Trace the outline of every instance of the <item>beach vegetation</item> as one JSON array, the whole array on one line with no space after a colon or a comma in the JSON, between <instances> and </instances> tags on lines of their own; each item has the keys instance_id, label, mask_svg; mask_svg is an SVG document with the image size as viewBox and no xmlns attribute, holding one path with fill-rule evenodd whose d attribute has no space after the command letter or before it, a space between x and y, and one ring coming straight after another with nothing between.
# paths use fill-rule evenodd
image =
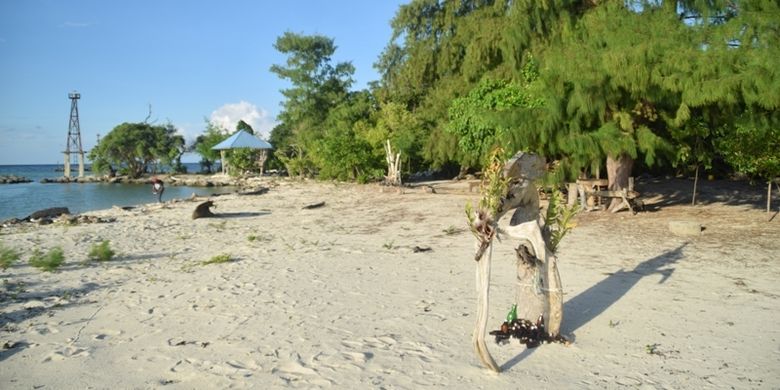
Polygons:
<instances>
[{"instance_id":1,"label":"beach vegetation","mask_svg":"<svg viewBox=\"0 0 780 390\"><path fill-rule=\"evenodd\" d=\"M146 173L157 173L161 171L163 166L169 166L175 171L182 166L180 159L185 150L185 141L172 124L162 125L154 125L144 122L139 123L122 123L110 131L105 137L101 138L97 145L90 151L89 158L93 163L93 170L102 173L118 173L137 178Z\"/></svg>"},{"instance_id":2,"label":"beach vegetation","mask_svg":"<svg viewBox=\"0 0 780 390\"><path fill-rule=\"evenodd\" d=\"M106 240L92 246L89 252L88 257L90 260L94 260L102 262L109 261L115 256L116 252L110 248L110 241Z\"/></svg>"},{"instance_id":3,"label":"beach vegetation","mask_svg":"<svg viewBox=\"0 0 780 390\"><path fill-rule=\"evenodd\" d=\"M456 226L451 225L441 231L446 235L455 235L460 233L464 231L464 229L455 227Z\"/></svg>"},{"instance_id":4,"label":"beach vegetation","mask_svg":"<svg viewBox=\"0 0 780 390\"><path fill-rule=\"evenodd\" d=\"M218 125L211 121L207 120L206 123L206 128L203 134L199 135L196 139L192 147L195 152L201 156L200 164L202 172L208 173L212 173L217 160L220 160L220 151L211 149L228 137L227 131L219 127Z\"/></svg>"},{"instance_id":5,"label":"beach vegetation","mask_svg":"<svg viewBox=\"0 0 780 390\"><path fill-rule=\"evenodd\" d=\"M234 260L230 254L220 254L215 256L214 256L208 260L203 261L201 264L203 265L216 264L220 264L230 262Z\"/></svg>"},{"instance_id":6,"label":"beach vegetation","mask_svg":"<svg viewBox=\"0 0 780 390\"><path fill-rule=\"evenodd\" d=\"M19 260L20 256L19 252L12 248L8 248L1 244L0 245L0 269L5 270L11 266L17 261Z\"/></svg>"},{"instance_id":7,"label":"beach vegetation","mask_svg":"<svg viewBox=\"0 0 780 390\"><path fill-rule=\"evenodd\" d=\"M274 46L288 61L270 69L292 86L283 90L283 108L270 138L277 149L272 160L287 169L290 174L359 181L380 177L386 140L402 155L403 175L431 169L463 174L485 168L485 156L498 144L511 154L519 150L535 153L559 164L555 179L564 182L606 171L610 190L625 189L635 170L686 174L692 169L743 171L750 176L777 176L776 154L780 113L776 49L780 44L774 21L780 19L780 7L773 3L750 0L704 2L652 1L576 2L560 0L499 2L414 0L400 6L391 23L393 33L375 65L381 77L366 90L351 90L355 70L348 62L332 63L336 47L332 38L284 33ZM755 144L741 139L767 140Z\"/></svg>"},{"instance_id":8,"label":"beach vegetation","mask_svg":"<svg viewBox=\"0 0 780 390\"><path fill-rule=\"evenodd\" d=\"M55 247L44 254L39 248L34 249L32 254L28 261L30 265L43 271L48 272L52 272L58 269L64 262L64 253L61 247Z\"/></svg>"}]
</instances>

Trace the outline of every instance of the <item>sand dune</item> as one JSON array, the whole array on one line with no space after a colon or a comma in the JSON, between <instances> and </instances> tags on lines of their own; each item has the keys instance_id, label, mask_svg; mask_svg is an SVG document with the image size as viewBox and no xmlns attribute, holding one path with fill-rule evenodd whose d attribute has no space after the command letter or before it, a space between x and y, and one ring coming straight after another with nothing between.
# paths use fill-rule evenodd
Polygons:
<instances>
[{"instance_id":1,"label":"sand dune","mask_svg":"<svg viewBox=\"0 0 780 390\"><path fill-rule=\"evenodd\" d=\"M217 218L190 219L195 202L172 202L129 210L112 209L88 214L117 217L115 222L76 225L17 226L0 230L2 244L23 252L22 261L0 274L4 281L0 291L0 387L5 388L367 388L406 389L442 387L470 389L561 388L780 388L780 286L780 224L751 203L730 205L713 195L709 204L694 207L676 204L673 191L658 192L648 203L664 207L637 215L586 213L560 247L559 258L565 294L564 333L573 341L570 345L550 344L528 350L516 343L489 346L504 372L495 376L480 366L470 344L475 309L473 239L465 226L464 203L477 198L464 187L443 185L436 195L413 189L403 194L380 192L376 186L269 181L270 192L262 195L215 197ZM490 324L500 326L513 297L512 243L504 241L495 246ZM63 247L67 263L56 273L44 273L25 264L31 248L46 248ZM700 220L707 229L698 237L674 236L667 227L670 219ZM111 262L83 264L91 246L107 239L119 254ZM227 253L230 262L205 264L207 260ZM326 206L309 210L302 207L324 201ZM432 249L415 253L414 246Z\"/></svg>"}]
</instances>

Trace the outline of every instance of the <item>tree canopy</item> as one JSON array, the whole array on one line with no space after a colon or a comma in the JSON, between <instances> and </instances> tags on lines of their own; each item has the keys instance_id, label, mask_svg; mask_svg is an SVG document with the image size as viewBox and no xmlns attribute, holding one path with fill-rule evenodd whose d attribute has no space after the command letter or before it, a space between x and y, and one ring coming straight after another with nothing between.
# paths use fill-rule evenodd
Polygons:
<instances>
[{"instance_id":1,"label":"tree canopy","mask_svg":"<svg viewBox=\"0 0 780 390\"><path fill-rule=\"evenodd\" d=\"M181 164L179 160L185 149L185 141L172 125L153 125L143 122L141 123L122 123L113 129L91 150L89 157L93 162L93 169L98 172L115 171L134 177L138 177L147 172L155 173L163 165L174 167Z\"/></svg>"},{"instance_id":2,"label":"tree canopy","mask_svg":"<svg viewBox=\"0 0 780 390\"><path fill-rule=\"evenodd\" d=\"M349 63L330 63L336 47L331 38L284 33L274 46L288 58L285 65L274 65L270 70L289 82L278 125L271 135L279 158L291 170L351 180L381 167L382 145L388 139L403 154L407 172L449 166L480 168L489 147L499 144L509 151L524 150L538 153L562 167L560 177L572 178L604 165L616 164L629 173L635 159L642 166L664 165L683 169L689 164L708 166L714 158L723 159L739 170L751 170L733 156L752 154L735 149L747 134L758 135L777 145L777 129L780 124L780 3L758 0L642 0L573 2L566 0L414 0L400 7L391 23L393 33L375 65L382 78L365 91L350 91L354 69ZM755 175L776 175L772 169L752 169Z\"/></svg>"}]
</instances>

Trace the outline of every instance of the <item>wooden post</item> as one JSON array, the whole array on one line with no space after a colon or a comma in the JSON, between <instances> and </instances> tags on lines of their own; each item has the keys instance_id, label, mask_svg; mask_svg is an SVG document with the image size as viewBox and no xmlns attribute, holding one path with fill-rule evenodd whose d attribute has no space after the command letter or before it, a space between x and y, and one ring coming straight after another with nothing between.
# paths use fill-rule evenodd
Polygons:
<instances>
[{"instance_id":1,"label":"wooden post","mask_svg":"<svg viewBox=\"0 0 780 390\"><path fill-rule=\"evenodd\" d=\"M227 173L227 165L225 157L225 150L220 150L220 159L221 163L222 173L225 174Z\"/></svg>"},{"instance_id":2,"label":"wooden post","mask_svg":"<svg viewBox=\"0 0 780 390\"><path fill-rule=\"evenodd\" d=\"M771 209L771 194L772 184L772 180L769 180L768 183L767 203L767 213L769 213Z\"/></svg>"}]
</instances>

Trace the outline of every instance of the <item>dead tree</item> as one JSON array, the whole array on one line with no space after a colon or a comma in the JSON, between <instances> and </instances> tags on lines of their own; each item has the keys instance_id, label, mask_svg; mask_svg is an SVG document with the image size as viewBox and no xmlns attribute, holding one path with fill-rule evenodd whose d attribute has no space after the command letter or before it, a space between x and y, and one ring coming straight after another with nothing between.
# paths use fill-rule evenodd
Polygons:
<instances>
[{"instance_id":1,"label":"dead tree","mask_svg":"<svg viewBox=\"0 0 780 390\"><path fill-rule=\"evenodd\" d=\"M386 157L386 161L388 165L388 173L385 178L385 184L392 186L401 186L401 156L400 152L394 154L389 140L387 140L385 146Z\"/></svg>"}]
</instances>

